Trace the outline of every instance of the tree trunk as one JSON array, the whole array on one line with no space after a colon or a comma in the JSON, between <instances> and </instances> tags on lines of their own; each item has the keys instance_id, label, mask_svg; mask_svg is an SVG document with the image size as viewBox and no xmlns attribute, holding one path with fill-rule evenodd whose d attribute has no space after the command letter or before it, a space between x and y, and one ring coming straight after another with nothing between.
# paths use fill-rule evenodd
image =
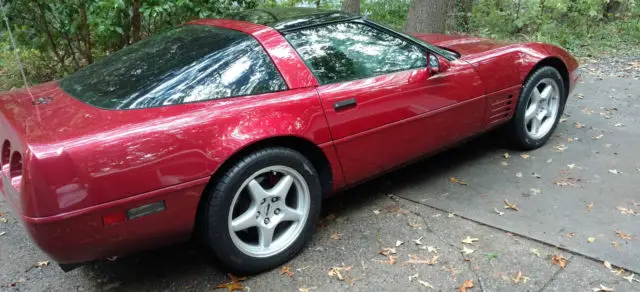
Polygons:
<instances>
[{"instance_id":1,"label":"tree trunk","mask_svg":"<svg viewBox=\"0 0 640 292\"><path fill-rule=\"evenodd\" d=\"M87 63L88 64L94 63L93 62L91 39L87 17L87 5L86 1L81 1L80 5L81 23L81 27L82 37L84 44L84 56Z\"/></svg>"},{"instance_id":2,"label":"tree trunk","mask_svg":"<svg viewBox=\"0 0 640 292\"><path fill-rule=\"evenodd\" d=\"M133 0L132 10L131 25L131 35L132 43L136 42L140 40L141 22L141 17L140 10L141 0Z\"/></svg>"},{"instance_id":3,"label":"tree trunk","mask_svg":"<svg viewBox=\"0 0 640 292\"><path fill-rule=\"evenodd\" d=\"M318 8L318 10L321 6L321 0L317 0L316 3L316 8Z\"/></svg>"},{"instance_id":4,"label":"tree trunk","mask_svg":"<svg viewBox=\"0 0 640 292\"><path fill-rule=\"evenodd\" d=\"M360 0L344 0L343 2L342 9L343 11L353 13L359 15L360 15L361 12L360 7Z\"/></svg>"},{"instance_id":5,"label":"tree trunk","mask_svg":"<svg viewBox=\"0 0 640 292\"><path fill-rule=\"evenodd\" d=\"M405 33L406 32L444 33L445 32L449 11L448 10L450 6L447 0L411 0L411 4L409 10L407 23L404 28Z\"/></svg>"},{"instance_id":6,"label":"tree trunk","mask_svg":"<svg viewBox=\"0 0 640 292\"><path fill-rule=\"evenodd\" d=\"M465 29L469 28L471 16L473 8L473 0L461 0L461 12L462 14L461 21Z\"/></svg>"},{"instance_id":7,"label":"tree trunk","mask_svg":"<svg viewBox=\"0 0 640 292\"><path fill-rule=\"evenodd\" d=\"M623 6L621 1L617 0L610 0L605 4L604 11L604 18L607 19L612 18L619 14L622 10Z\"/></svg>"}]
</instances>

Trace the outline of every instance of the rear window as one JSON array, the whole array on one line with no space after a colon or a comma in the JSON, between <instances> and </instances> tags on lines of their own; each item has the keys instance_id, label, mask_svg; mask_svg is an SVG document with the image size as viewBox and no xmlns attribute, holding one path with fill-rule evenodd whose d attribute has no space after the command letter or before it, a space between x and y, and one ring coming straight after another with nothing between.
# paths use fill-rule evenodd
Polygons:
<instances>
[{"instance_id":1,"label":"rear window","mask_svg":"<svg viewBox=\"0 0 640 292\"><path fill-rule=\"evenodd\" d=\"M180 27L129 46L95 63L84 68L60 81L61 88L77 99L97 107L109 109L135 109L187 103L214 99L261 94L279 91L287 89L284 81L268 56L258 42L247 34L227 29L209 26L193 26L189 25Z\"/></svg>"}]
</instances>

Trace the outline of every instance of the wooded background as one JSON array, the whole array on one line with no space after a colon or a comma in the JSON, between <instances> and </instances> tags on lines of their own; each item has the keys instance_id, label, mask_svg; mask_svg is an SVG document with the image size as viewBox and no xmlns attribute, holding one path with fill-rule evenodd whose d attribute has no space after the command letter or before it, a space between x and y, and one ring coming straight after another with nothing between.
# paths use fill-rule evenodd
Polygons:
<instances>
[{"instance_id":1,"label":"wooded background","mask_svg":"<svg viewBox=\"0 0 640 292\"><path fill-rule=\"evenodd\" d=\"M562 46L579 56L590 56L602 54L623 54L640 48L640 9L634 0L343 0L177 0L173 1L155 0L5 0L5 8L9 22L13 31L29 83L35 84L63 77L105 56L139 40L190 20L198 18L217 18L238 10L255 8L300 6L343 10L363 15L407 32L425 32L467 34L507 40L551 42ZM3 23L0 33L0 91L24 86L6 29Z\"/></svg>"}]
</instances>

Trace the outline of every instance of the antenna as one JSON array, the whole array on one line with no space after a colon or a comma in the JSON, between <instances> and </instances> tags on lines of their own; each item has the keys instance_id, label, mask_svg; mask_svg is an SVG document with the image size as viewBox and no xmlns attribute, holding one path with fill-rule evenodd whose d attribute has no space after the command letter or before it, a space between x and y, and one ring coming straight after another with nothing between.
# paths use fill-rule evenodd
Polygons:
<instances>
[{"instance_id":1,"label":"antenna","mask_svg":"<svg viewBox=\"0 0 640 292\"><path fill-rule=\"evenodd\" d=\"M6 14L4 1L0 0L0 7L2 11L4 19L12 46L16 56L16 58L23 81L25 85L25 88L30 96L33 105L35 106L35 99L33 95L30 90L24 70L23 64L22 64L18 50L14 39L9 21ZM39 110L37 110L38 120L40 120Z\"/></svg>"}]
</instances>

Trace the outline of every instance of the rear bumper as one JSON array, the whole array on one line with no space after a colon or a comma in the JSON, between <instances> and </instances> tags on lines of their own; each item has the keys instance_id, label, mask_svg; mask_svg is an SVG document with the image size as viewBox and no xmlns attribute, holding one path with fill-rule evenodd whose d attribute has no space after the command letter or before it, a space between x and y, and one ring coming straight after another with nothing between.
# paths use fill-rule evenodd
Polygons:
<instances>
[{"instance_id":1,"label":"rear bumper","mask_svg":"<svg viewBox=\"0 0 640 292\"><path fill-rule=\"evenodd\" d=\"M113 256L119 256L138 251L157 247L186 240L192 232L198 203L208 178L174 186L79 210L47 217L36 217L20 216L28 233L35 243L56 262L63 264L81 263ZM103 223L103 216L120 213L126 213L127 210L159 201L164 201L166 207L164 211L106 226ZM17 202L4 188L2 193L20 214Z\"/></svg>"}]
</instances>

